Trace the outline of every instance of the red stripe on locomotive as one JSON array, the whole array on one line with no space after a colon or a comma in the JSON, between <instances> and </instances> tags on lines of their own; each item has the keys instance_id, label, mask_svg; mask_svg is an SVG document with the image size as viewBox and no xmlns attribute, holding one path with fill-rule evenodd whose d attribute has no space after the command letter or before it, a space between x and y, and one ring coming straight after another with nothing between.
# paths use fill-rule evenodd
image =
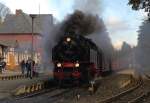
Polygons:
<instances>
[{"instance_id":1,"label":"red stripe on locomotive","mask_svg":"<svg viewBox=\"0 0 150 103\"><path fill-rule=\"evenodd\" d=\"M63 63L62 66L65 67L69 67L67 68L71 67L74 67L74 63L66 62L67 63Z\"/></svg>"}]
</instances>

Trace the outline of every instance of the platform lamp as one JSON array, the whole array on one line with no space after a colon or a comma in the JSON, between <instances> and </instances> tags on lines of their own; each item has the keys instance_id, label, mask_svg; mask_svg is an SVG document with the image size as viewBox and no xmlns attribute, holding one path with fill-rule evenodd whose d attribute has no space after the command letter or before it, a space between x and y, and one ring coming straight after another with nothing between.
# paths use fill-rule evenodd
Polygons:
<instances>
[{"instance_id":1,"label":"platform lamp","mask_svg":"<svg viewBox=\"0 0 150 103\"><path fill-rule=\"evenodd\" d=\"M33 60L34 51L33 48L34 50L33 46L33 42L34 32L34 19L38 16L35 14L30 14L30 16L32 20L32 37L31 35L32 39L31 54L31 59ZM32 65L31 68L31 79L33 76L33 64L32 64L30 65ZM32 63L33 63L33 62L32 60Z\"/></svg>"}]
</instances>

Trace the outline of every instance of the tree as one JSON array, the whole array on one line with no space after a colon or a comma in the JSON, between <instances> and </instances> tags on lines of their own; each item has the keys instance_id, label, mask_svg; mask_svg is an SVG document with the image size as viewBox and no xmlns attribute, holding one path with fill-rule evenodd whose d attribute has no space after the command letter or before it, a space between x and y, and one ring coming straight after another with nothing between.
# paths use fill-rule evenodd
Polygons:
<instances>
[{"instance_id":1,"label":"tree","mask_svg":"<svg viewBox=\"0 0 150 103\"><path fill-rule=\"evenodd\" d=\"M118 64L118 68L120 69L124 69L131 68L132 65L133 67L133 61L132 63L133 59L133 48L131 48L131 47L128 43L124 42L123 43L123 44L121 48L121 50L115 52L117 53L116 57L117 55L116 59Z\"/></svg>"},{"instance_id":2,"label":"tree","mask_svg":"<svg viewBox=\"0 0 150 103\"><path fill-rule=\"evenodd\" d=\"M0 3L0 20L2 21L5 17L6 15L11 13L10 9L6 6L4 4Z\"/></svg>"},{"instance_id":3,"label":"tree","mask_svg":"<svg viewBox=\"0 0 150 103\"><path fill-rule=\"evenodd\" d=\"M140 67L144 68L144 70L149 69L150 65L149 66L150 62L150 54L149 56L150 50L150 34L149 36L150 31L149 26L150 28L150 22L149 22L146 20L145 20L142 25L143 26L140 26L139 34L138 39L137 52L136 56L137 58L136 59L138 64L140 64Z\"/></svg>"},{"instance_id":4,"label":"tree","mask_svg":"<svg viewBox=\"0 0 150 103\"><path fill-rule=\"evenodd\" d=\"M123 43L123 44L121 48L121 50L124 56L125 55L127 55L130 51L131 53L131 47L128 43L124 42Z\"/></svg>"},{"instance_id":5,"label":"tree","mask_svg":"<svg viewBox=\"0 0 150 103\"><path fill-rule=\"evenodd\" d=\"M135 10L141 9L138 7L140 7L141 1L142 0L129 0L129 3L127 4L132 5L132 9Z\"/></svg>"},{"instance_id":6,"label":"tree","mask_svg":"<svg viewBox=\"0 0 150 103\"><path fill-rule=\"evenodd\" d=\"M135 10L144 9L146 13L147 11L148 14L148 18L150 21L150 0L129 0L128 4L131 5L133 10Z\"/></svg>"}]
</instances>

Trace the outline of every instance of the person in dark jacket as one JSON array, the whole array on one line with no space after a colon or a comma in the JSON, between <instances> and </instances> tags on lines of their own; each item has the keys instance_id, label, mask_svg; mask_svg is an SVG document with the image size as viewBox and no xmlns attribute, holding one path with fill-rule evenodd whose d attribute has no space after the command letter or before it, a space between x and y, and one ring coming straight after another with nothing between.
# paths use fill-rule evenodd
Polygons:
<instances>
[{"instance_id":1,"label":"person in dark jacket","mask_svg":"<svg viewBox=\"0 0 150 103\"><path fill-rule=\"evenodd\" d=\"M24 74L25 68L26 70L26 65L25 60L22 60L20 65L21 67L22 74Z\"/></svg>"},{"instance_id":2,"label":"person in dark jacket","mask_svg":"<svg viewBox=\"0 0 150 103\"><path fill-rule=\"evenodd\" d=\"M31 77L31 61L28 59L26 63L27 75L27 77Z\"/></svg>"},{"instance_id":3,"label":"person in dark jacket","mask_svg":"<svg viewBox=\"0 0 150 103\"><path fill-rule=\"evenodd\" d=\"M4 61L2 61L2 66L4 72L6 69L6 62Z\"/></svg>"},{"instance_id":4,"label":"person in dark jacket","mask_svg":"<svg viewBox=\"0 0 150 103\"><path fill-rule=\"evenodd\" d=\"M30 77L32 80L32 78L34 75L34 69L35 61L31 59L28 59L26 64L27 72L27 77Z\"/></svg>"},{"instance_id":5,"label":"person in dark jacket","mask_svg":"<svg viewBox=\"0 0 150 103\"><path fill-rule=\"evenodd\" d=\"M3 65L1 60L0 63L0 75L2 73Z\"/></svg>"},{"instance_id":6,"label":"person in dark jacket","mask_svg":"<svg viewBox=\"0 0 150 103\"><path fill-rule=\"evenodd\" d=\"M6 64L6 63L3 59L5 58L0 58L0 73L1 73L5 70Z\"/></svg>"}]
</instances>

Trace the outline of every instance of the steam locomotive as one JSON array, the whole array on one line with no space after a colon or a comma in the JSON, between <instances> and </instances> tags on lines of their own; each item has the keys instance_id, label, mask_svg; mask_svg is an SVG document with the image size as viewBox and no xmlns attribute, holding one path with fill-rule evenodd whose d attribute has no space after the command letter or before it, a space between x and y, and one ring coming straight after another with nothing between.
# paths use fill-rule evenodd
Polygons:
<instances>
[{"instance_id":1,"label":"steam locomotive","mask_svg":"<svg viewBox=\"0 0 150 103\"><path fill-rule=\"evenodd\" d=\"M70 35L63 35L60 39L58 43L52 48L52 60L54 64L54 68L53 72L54 74L54 79L60 83L61 83L66 80L77 81L77 80L81 82L82 83L88 83L98 76L102 76L104 74L102 73L110 72L111 70L111 60L110 58L106 58L104 54L101 49L98 48L95 43L93 43L91 39L85 38L84 36L78 35L68 34Z\"/></svg>"}]
</instances>

